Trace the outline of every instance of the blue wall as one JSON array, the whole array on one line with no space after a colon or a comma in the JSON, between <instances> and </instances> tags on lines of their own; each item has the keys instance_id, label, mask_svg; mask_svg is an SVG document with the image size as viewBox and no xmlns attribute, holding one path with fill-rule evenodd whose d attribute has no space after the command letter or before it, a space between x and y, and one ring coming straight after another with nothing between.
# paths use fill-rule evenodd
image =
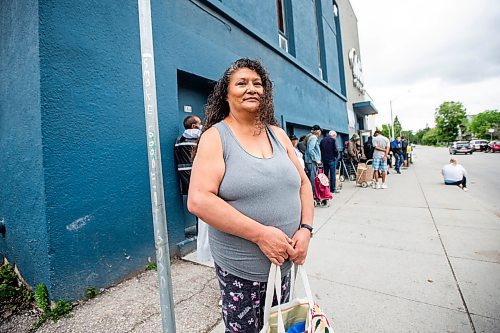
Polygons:
<instances>
[{"instance_id":1,"label":"blue wall","mask_svg":"<svg viewBox=\"0 0 500 333\"><path fill-rule=\"evenodd\" d=\"M0 170L0 180L11 185L8 192L2 190L0 218L4 216L8 226L8 240L0 240L0 248L11 260L20 264L22 273L29 276L29 283L47 283L52 297L78 298L82 296L88 287L102 287L118 281L130 273L143 268L148 257L154 256L140 61L139 29L136 2L56 0L40 3L39 11L11 6L2 8L2 31L13 31L11 36L1 36L1 52L14 56L15 64L0 64L10 77L22 74L26 80L14 83L2 78L1 148L16 164ZM276 118L308 128L316 123L327 129L348 133L345 97L340 94L336 35L323 23L329 82L322 81L318 74L314 6L313 1L293 2L294 37L296 58L279 49L275 2L253 0L237 6L231 1L208 0L190 1L153 0L152 5L159 122L169 239L172 254L179 253L176 244L184 240L184 217L173 156L173 144L180 133L180 125L185 115L182 111L183 104L191 104L196 113L200 112L206 92L201 81L217 80L230 63L240 57L261 58L275 84ZM323 12L331 10L331 2L323 1ZM323 20L333 20L333 15L324 14ZM191 80L192 74L202 79ZM13 204L5 205L7 197ZM25 95L26 88L34 93Z\"/></svg>"},{"instance_id":2,"label":"blue wall","mask_svg":"<svg viewBox=\"0 0 500 333\"><path fill-rule=\"evenodd\" d=\"M136 2L90 1L49 1L40 5L41 108L44 151L47 212L47 223L50 237L51 281L49 292L58 297L80 297L88 287L102 287L117 281L133 271L144 267L148 257L154 257L154 248L149 187L141 74L139 29Z\"/></svg>"},{"instance_id":3,"label":"blue wall","mask_svg":"<svg viewBox=\"0 0 500 333\"><path fill-rule=\"evenodd\" d=\"M0 237L0 258L6 255L9 261L16 264L29 284L49 282L48 238L45 211L44 183L40 110L40 79L38 29L38 9L36 1L2 1L0 8L0 159L0 220L4 220L6 227L6 238Z\"/></svg>"}]
</instances>

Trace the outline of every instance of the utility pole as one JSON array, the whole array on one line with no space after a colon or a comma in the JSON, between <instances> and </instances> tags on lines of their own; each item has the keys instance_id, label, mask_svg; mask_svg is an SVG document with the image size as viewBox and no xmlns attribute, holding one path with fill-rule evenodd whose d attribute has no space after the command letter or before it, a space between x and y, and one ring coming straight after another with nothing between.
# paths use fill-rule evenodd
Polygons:
<instances>
[{"instance_id":1,"label":"utility pole","mask_svg":"<svg viewBox=\"0 0 500 333\"><path fill-rule=\"evenodd\" d=\"M395 138L394 133L394 122L393 115L392 104L392 100L390 100L390 108L391 124L391 132L392 138L390 139L394 139Z\"/></svg>"},{"instance_id":2,"label":"utility pole","mask_svg":"<svg viewBox=\"0 0 500 333\"><path fill-rule=\"evenodd\" d=\"M176 331L170 264L170 260L167 225L162 172L158 120L154 60L150 0L138 0L138 6L139 16L142 72L146 126L148 159L152 210L157 266L157 271L159 282L160 302L163 333L175 333Z\"/></svg>"}]
</instances>

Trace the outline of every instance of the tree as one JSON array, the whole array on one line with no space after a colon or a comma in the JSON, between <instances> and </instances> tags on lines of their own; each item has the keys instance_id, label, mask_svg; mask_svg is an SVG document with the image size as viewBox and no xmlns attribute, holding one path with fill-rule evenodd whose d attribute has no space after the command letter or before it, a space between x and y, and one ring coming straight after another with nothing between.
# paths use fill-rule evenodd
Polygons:
<instances>
[{"instance_id":1,"label":"tree","mask_svg":"<svg viewBox=\"0 0 500 333\"><path fill-rule=\"evenodd\" d=\"M413 141L415 141L419 144L423 144L423 137L430 129L431 128L427 127L426 128L418 130L413 137Z\"/></svg>"},{"instance_id":2,"label":"tree","mask_svg":"<svg viewBox=\"0 0 500 333\"><path fill-rule=\"evenodd\" d=\"M379 130L383 136L388 137L386 138L391 138L391 128L390 124L382 124L382 129L379 129L377 126L376 130Z\"/></svg>"},{"instance_id":3,"label":"tree","mask_svg":"<svg viewBox=\"0 0 500 333\"><path fill-rule=\"evenodd\" d=\"M397 116L394 119L394 136L396 137L401 135L402 126Z\"/></svg>"},{"instance_id":4,"label":"tree","mask_svg":"<svg viewBox=\"0 0 500 333\"><path fill-rule=\"evenodd\" d=\"M443 102L435 112L435 116L436 128L438 137L438 141L450 142L456 140L458 133L458 126L466 124L466 110L461 102L447 101L449 102Z\"/></svg>"},{"instance_id":5,"label":"tree","mask_svg":"<svg viewBox=\"0 0 500 333\"><path fill-rule=\"evenodd\" d=\"M439 137L437 129L433 128L431 129L429 129L423 134L422 141L421 143L425 145L437 145L437 144L439 141Z\"/></svg>"},{"instance_id":6,"label":"tree","mask_svg":"<svg viewBox=\"0 0 500 333\"><path fill-rule=\"evenodd\" d=\"M475 137L485 139L490 139L491 135L488 131L489 129L493 129L496 131L495 138L498 134L498 128L500 125L500 112L497 110L487 110L474 116L469 126L469 130L472 132Z\"/></svg>"}]
</instances>

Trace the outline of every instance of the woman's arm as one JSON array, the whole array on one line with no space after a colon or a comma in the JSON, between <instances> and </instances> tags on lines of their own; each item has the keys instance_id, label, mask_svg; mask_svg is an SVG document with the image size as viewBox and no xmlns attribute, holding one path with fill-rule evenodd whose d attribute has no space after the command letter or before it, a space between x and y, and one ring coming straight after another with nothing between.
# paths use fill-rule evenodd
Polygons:
<instances>
[{"instance_id":1,"label":"woman's arm","mask_svg":"<svg viewBox=\"0 0 500 333\"><path fill-rule=\"evenodd\" d=\"M313 225L314 211L312 188L309 180L298 160L294 152L294 148L286 134L280 127L272 126L273 130L277 135L283 147L285 147L289 157L298 170L301 180L300 194L301 206L301 224L307 224L311 226ZM295 233L292 238L294 241L294 246L297 251L296 256L290 258L295 264L303 264L307 255L309 243L311 236L310 231L304 228L300 228Z\"/></svg>"},{"instance_id":2,"label":"woman's arm","mask_svg":"<svg viewBox=\"0 0 500 333\"><path fill-rule=\"evenodd\" d=\"M261 250L273 263L280 265L290 256L295 256L295 251L291 245L292 240L280 230L274 227L266 226L244 215L223 200L218 195L218 190L225 171L225 164L223 158L222 145L219 134L216 128L209 128L202 136L199 142L196 156L193 163L188 196L188 210L216 229L248 240L257 244Z\"/></svg>"}]
</instances>

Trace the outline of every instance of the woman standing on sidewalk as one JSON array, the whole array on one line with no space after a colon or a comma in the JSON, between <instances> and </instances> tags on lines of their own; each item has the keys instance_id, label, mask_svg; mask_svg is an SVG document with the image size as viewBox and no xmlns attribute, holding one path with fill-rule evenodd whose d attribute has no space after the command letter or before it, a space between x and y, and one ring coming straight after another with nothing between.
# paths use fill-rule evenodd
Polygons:
<instances>
[{"instance_id":1,"label":"woman standing on sidewalk","mask_svg":"<svg viewBox=\"0 0 500 333\"><path fill-rule=\"evenodd\" d=\"M313 215L312 190L304 171L296 157L293 146L284 131L275 124L272 91L272 83L260 62L248 59L239 59L227 69L209 97L205 110L205 122L193 165L187 208L210 225L209 234L210 244L221 291L223 316L227 332L259 332L263 324L263 312L267 280L271 262L281 266L283 277L283 302L288 298L291 262L302 264L306 257L312 230Z\"/></svg>"}]
</instances>

